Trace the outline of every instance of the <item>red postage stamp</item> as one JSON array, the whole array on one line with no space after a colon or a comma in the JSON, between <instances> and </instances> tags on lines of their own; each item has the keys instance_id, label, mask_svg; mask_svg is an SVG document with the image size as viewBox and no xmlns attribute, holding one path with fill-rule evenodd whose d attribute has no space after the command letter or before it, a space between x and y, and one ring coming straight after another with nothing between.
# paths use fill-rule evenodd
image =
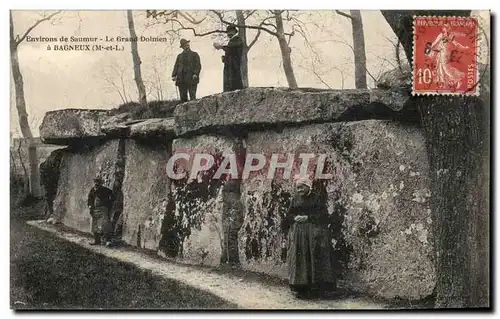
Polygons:
<instances>
[{"instance_id":1,"label":"red postage stamp","mask_svg":"<svg viewBox=\"0 0 500 319\"><path fill-rule=\"evenodd\" d=\"M412 95L436 94L441 95L479 95L478 51L478 20L474 17L447 17L425 16L414 16L413 67L413 86Z\"/></svg>"}]
</instances>

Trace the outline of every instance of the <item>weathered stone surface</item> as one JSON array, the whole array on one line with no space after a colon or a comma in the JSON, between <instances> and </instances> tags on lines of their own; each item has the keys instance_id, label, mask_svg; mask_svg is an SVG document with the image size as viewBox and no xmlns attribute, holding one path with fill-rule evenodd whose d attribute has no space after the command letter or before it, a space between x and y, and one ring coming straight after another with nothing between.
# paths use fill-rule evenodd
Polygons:
<instances>
[{"instance_id":1,"label":"weathered stone surface","mask_svg":"<svg viewBox=\"0 0 500 319\"><path fill-rule=\"evenodd\" d=\"M212 178L217 166L222 160L225 154L233 153L237 143L233 138L210 136L198 136L191 138L182 138L173 140L172 154L183 153L189 154L192 162L194 153L207 153L213 155L215 159L214 168L199 174L196 179L189 180L185 178L180 180L172 180L171 194L174 205L171 210L167 210L166 217L170 221L163 231L163 236L170 238L170 242L176 242L178 247L170 247L167 256L180 258L186 262L216 266L221 262L221 252L223 248L222 197L220 190L224 180ZM183 165L188 177L191 172L191 165L179 159L179 165Z\"/></svg>"},{"instance_id":2,"label":"weathered stone surface","mask_svg":"<svg viewBox=\"0 0 500 319\"><path fill-rule=\"evenodd\" d=\"M170 139L174 137L174 118L152 118L154 119L149 119L130 125L130 131L129 136L133 138L137 138L160 137L165 137L166 139Z\"/></svg>"},{"instance_id":3,"label":"weathered stone surface","mask_svg":"<svg viewBox=\"0 0 500 319\"><path fill-rule=\"evenodd\" d=\"M159 118L172 117L173 112L176 106L182 102L179 100L149 100L146 107L143 107L140 103L132 101L122 104L114 109L110 110L110 115L118 115L128 113L131 119L136 119Z\"/></svg>"},{"instance_id":4,"label":"weathered stone surface","mask_svg":"<svg viewBox=\"0 0 500 319\"><path fill-rule=\"evenodd\" d=\"M225 263L233 265L240 265L239 254L239 244L238 237L240 229L243 224L244 212L244 207L241 198L241 181L231 179L226 182L222 188L222 214L223 236L223 246L221 259L221 263Z\"/></svg>"},{"instance_id":5,"label":"weathered stone surface","mask_svg":"<svg viewBox=\"0 0 500 319\"><path fill-rule=\"evenodd\" d=\"M412 85L411 73L411 69L409 64L405 63L399 67L397 67L382 74L377 82L377 87L386 89L391 88L406 88L410 89Z\"/></svg>"},{"instance_id":6,"label":"weathered stone surface","mask_svg":"<svg viewBox=\"0 0 500 319\"><path fill-rule=\"evenodd\" d=\"M379 103L384 104L390 106L392 110L398 111L402 110L403 107L406 103L410 96L409 93L403 90L397 90L395 89L391 90L372 89L370 92L370 103Z\"/></svg>"},{"instance_id":7,"label":"weathered stone surface","mask_svg":"<svg viewBox=\"0 0 500 319\"><path fill-rule=\"evenodd\" d=\"M109 117L101 126L101 130L107 135L115 137L121 137L144 138L159 137L168 139L172 139L175 135L174 130L174 120L172 117L168 118L135 119L132 119L132 115L129 113L124 113Z\"/></svg>"},{"instance_id":8,"label":"weathered stone surface","mask_svg":"<svg viewBox=\"0 0 500 319\"><path fill-rule=\"evenodd\" d=\"M108 111L104 110L63 109L65 110L59 110L47 112L40 127L40 134L42 142L52 144L67 145L85 138L103 137L105 135L101 130L101 123L107 119Z\"/></svg>"},{"instance_id":9,"label":"weathered stone surface","mask_svg":"<svg viewBox=\"0 0 500 319\"><path fill-rule=\"evenodd\" d=\"M119 140L111 140L102 145L97 146L92 148L84 147L65 152L60 163L60 173L57 194L54 201L54 217L59 221L68 226L83 232L90 232L91 228L91 218L89 210L87 206L87 197L89 192L93 185L93 178L100 176L103 178L105 186L111 189L113 188L116 166L118 158Z\"/></svg>"},{"instance_id":10,"label":"weathered stone surface","mask_svg":"<svg viewBox=\"0 0 500 319\"><path fill-rule=\"evenodd\" d=\"M166 136L171 138L173 133L173 125L172 114L175 107L180 101L151 101L146 108L142 107L137 103L134 102L125 104L116 109L109 110L89 109L68 109L51 111L46 113L40 128L40 133L42 142L47 144L66 145L77 143L82 143L84 139L101 138L106 136L110 138L129 137L131 126L136 123L145 121L145 123L134 128L133 137Z\"/></svg>"},{"instance_id":11,"label":"weathered stone surface","mask_svg":"<svg viewBox=\"0 0 500 319\"><path fill-rule=\"evenodd\" d=\"M360 122L320 124L288 129L279 134L271 131L250 133L246 141L248 153L260 153L264 152L328 154L329 171L335 175L326 185L331 222L329 226L336 241L331 244L346 285L353 289L387 298L400 297L418 300L431 294L435 283L435 272L432 259L431 216L428 204L429 198L428 167L424 141L421 131L416 128L401 126L394 122L370 120ZM240 259L244 267L248 269L286 277L285 250L285 235L282 231L281 224L293 190L293 182L289 180L276 180L272 183L262 178L254 178L243 183L243 196L246 209L245 220L240 232Z\"/></svg>"},{"instance_id":12,"label":"weathered stone surface","mask_svg":"<svg viewBox=\"0 0 500 319\"><path fill-rule=\"evenodd\" d=\"M128 112L123 113L107 117L103 122L101 126L101 131L107 135L111 135L119 137L122 136L127 136L128 134L129 126L125 123L132 120L132 114Z\"/></svg>"},{"instance_id":13,"label":"weathered stone surface","mask_svg":"<svg viewBox=\"0 0 500 319\"><path fill-rule=\"evenodd\" d=\"M126 140L125 149L126 160L125 163L125 174L122 189L124 199L123 222L122 239L127 243L131 245L152 250L158 249L161 236L161 227L163 219L164 210L164 206L168 196L167 187L166 165L168 157L168 153L166 145L151 145L128 139L130 140Z\"/></svg>"},{"instance_id":14,"label":"weathered stone surface","mask_svg":"<svg viewBox=\"0 0 500 319\"><path fill-rule=\"evenodd\" d=\"M401 110L401 105L393 105L394 101L400 103L401 99L394 99L394 91L386 92L390 95L386 98L380 97L386 91L379 91L374 97L370 90L321 90L309 89L291 90L280 88L250 88L246 89L208 96L201 99L184 103L177 106L174 112L175 124L175 130L178 135L196 132L216 131L219 127L236 126L252 127L266 125L274 125L282 123L293 124L308 122L324 122L336 120L348 110L369 105L374 101L378 102L383 101L389 103L386 107L390 110Z\"/></svg>"},{"instance_id":15,"label":"weathered stone surface","mask_svg":"<svg viewBox=\"0 0 500 319\"><path fill-rule=\"evenodd\" d=\"M44 196L47 206L46 216L50 218L53 213L53 203L56 196L59 182L61 160L64 155L67 151L64 149L57 149L50 153L50 154L45 160L40 163L40 181L44 191Z\"/></svg>"}]
</instances>

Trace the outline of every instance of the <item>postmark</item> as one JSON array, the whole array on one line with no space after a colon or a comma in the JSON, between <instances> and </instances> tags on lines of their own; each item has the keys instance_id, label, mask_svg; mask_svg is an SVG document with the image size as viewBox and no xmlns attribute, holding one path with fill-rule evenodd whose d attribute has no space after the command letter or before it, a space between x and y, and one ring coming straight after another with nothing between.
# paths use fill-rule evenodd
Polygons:
<instances>
[{"instance_id":1,"label":"postmark","mask_svg":"<svg viewBox=\"0 0 500 319\"><path fill-rule=\"evenodd\" d=\"M413 33L413 58L412 81L412 95L479 95L479 81L478 58L479 49L478 40L478 21L476 17L427 16L414 16Z\"/></svg>"}]
</instances>

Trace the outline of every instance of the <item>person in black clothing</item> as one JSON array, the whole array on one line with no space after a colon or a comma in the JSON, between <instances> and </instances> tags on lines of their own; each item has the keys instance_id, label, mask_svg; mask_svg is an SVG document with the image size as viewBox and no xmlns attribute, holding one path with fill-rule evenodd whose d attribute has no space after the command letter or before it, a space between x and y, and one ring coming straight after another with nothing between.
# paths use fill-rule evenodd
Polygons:
<instances>
[{"instance_id":1,"label":"person in black clothing","mask_svg":"<svg viewBox=\"0 0 500 319\"><path fill-rule=\"evenodd\" d=\"M199 55L190 49L190 41L181 38L180 42L180 46L184 51L177 56L172 75L172 79L176 84L179 87L181 102L185 102L188 101L188 91L190 100L195 100L196 96L197 86L199 82L199 76L201 69L201 64Z\"/></svg>"},{"instance_id":2,"label":"person in black clothing","mask_svg":"<svg viewBox=\"0 0 500 319\"><path fill-rule=\"evenodd\" d=\"M313 188L312 180L308 178L302 178L296 181L296 191L291 201L286 219L286 228L288 235L288 245L287 258L289 283L291 290L295 292L299 298L308 298L316 296L323 296L336 290L336 270L334 266L334 258L331 243L331 236L327 227L329 220L326 204L326 188L323 195L319 187Z\"/></svg>"},{"instance_id":3,"label":"person in black clothing","mask_svg":"<svg viewBox=\"0 0 500 319\"><path fill-rule=\"evenodd\" d=\"M244 44L241 38L239 37L237 28L233 25L228 26L226 31L229 38L228 44L224 46L216 43L214 43L214 48L225 50L225 55L221 58L224 64L223 79L223 92L238 90L243 88L241 69L241 62Z\"/></svg>"},{"instance_id":4,"label":"person in black clothing","mask_svg":"<svg viewBox=\"0 0 500 319\"><path fill-rule=\"evenodd\" d=\"M111 244L112 227L110 215L111 210L115 197L112 191L103 185L103 180L100 178L94 178L94 186L90 191L88 195L88 206L90 210L90 214L92 217L92 228L91 230L94 235L94 242L90 245L97 245L101 244L101 235L106 239L106 246L110 246Z\"/></svg>"}]
</instances>

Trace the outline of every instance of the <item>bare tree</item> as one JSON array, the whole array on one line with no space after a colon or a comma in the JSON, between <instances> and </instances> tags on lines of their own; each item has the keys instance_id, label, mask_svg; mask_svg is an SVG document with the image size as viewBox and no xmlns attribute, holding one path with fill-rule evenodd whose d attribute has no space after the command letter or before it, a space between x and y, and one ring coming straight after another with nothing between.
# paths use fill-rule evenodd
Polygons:
<instances>
[{"instance_id":1,"label":"bare tree","mask_svg":"<svg viewBox=\"0 0 500 319\"><path fill-rule=\"evenodd\" d=\"M18 47L34 29L42 23L50 20L55 16L61 12L59 11L43 17L36 21L21 35L14 36L14 26L12 14L12 11L9 12L10 24L10 57L12 74L15 88L16 104L17 112L18 110L19 123L23 137L27 139L28 143L28 155L30 178L29 176L30 192L34 197L40 197L42 194L40 184L40 175L39 170L37 150L33 140L33 135L28 120L28 115L26 107L26 103L24 93L24 86L23 77L20 68L18 54Z\"/></svg>"},{"instance_id":2,"label":"bare tree","mask_svg":"<svg viewBox=\"0 0 500 319\"><path fill-rule=\"evenodd\" d=\"M147 105L146 92L144 84L141 73L141 62L140 57L138 51L138 45L137 36L135 30L133 17L132 10L127 10L127 16L129 32L132 39L131 44L131 50L133 63L134 75L134 79L136 83L139 95L139 101L142 106L146 107Z\"/></svg>"},{"instance_id":3,"label":"bare tree","mask_svg":"<svg viewBox=\"0 0 500 319\"><path fill-rule=\"evenodd\" d=\"M23 143L24 139L20 138L18 140L17 150L17 154L22 170L23 176L23 180L24 192L26 195L29 191L30 185L29 181L29 177L28 171L24 162L24 156L22 150Z\"/></svg>"},{"instance_id":4,"label":"bare tree","mask_svg":"<svg viewBox=\"0 0 500 319\"><path fill-rule=\"evenodd\" d=\"M288 84L290 88L298 88L297 82L295 76L292 64L291 55L291 48L289 47L289 43L286 39L286 34L284 30L283 18L282 16L283 10L275 10L271 12L273 12L275 19L276 25L274 26L276 30L276 36L278 40L282 56L283 62L283 67Z\"/></svg>"},{"instance_id":5,"label":"bare tree","mask_svg":"<svg viewBox=\"0 0 500 319\"><path fill-rule=\"evenodd\" d=\"M99 77L105 82L104 87L108 91L116 93L119 97L122 103L126 103L132 100L130 96L128 88L132 85L126 79L126 69L114 61L102 69L100 71Z\"/></svg>"},{"instance_id":6,"label":"bare tree","mask_svg":"<svg viewBox=\"0 0 500 319\"><path fill-rule=\"evenodd\" d=\"M249 45L247 42L246 21L253 12L248 13L245 17L245 12L242 10L236 10L237 24L240 26L239 33L244 45L243 50L241 64L241 69L243 85L245 88L249 86L248 73L248 53L251 48L257 41L261 34L261 30L258 30L254 38Z\"/></svg>"},{"instance_id":7,"label":"bare tree","mask_svg":"<svg viewBox=\"0 0 500 319\"><path fill-rule=\"evenodd\" d=\"M367 72L366 61L366 56L364 34L362 19L360 10L350 10L350 14L348 14L338 10L335 10L338 14L347 18L351 21L352 28L353 44L352 49L354 54L355 76L355 87L359 89L367 89L367 80L366 76Z\"/></svg>"},{"instance_id":8,"label":"bare tree","mask_svg":"<svg viewBox=\"0 0 500 319\"><path fill-rule=\"evenodd\" d=\"M345 81L345 75L343 67L348 63L344 63L343 65L332 65L327 69L325 70L324 66L328 65L328 63L324 63L324 61L321 56L312 45L308 44L309 50L312 55L299 52L299 54L302 58L302 62L299 63L299 67L313 74L319 82L321 82L327 89L332 89L332 86L328 82L327 77L332 77L333 71L336 71L340 80L340 89L344 89ZM319 64L320 69L316 68ZM307 66L310 65L310 67Z\"/></svg>"},{"instance_id":9,"label":"bare tree","mask_svg":"<svg viewBox=\"0 0 500 319\"><path fill-rule=\"evenodd\" d=\"M154 72L151 76L150 85L150 94L152 94L156 100L160 100L160 101L164 99L164 90L163 86L162 75L157 66L153 65L150 69Z\"/></svg>"},{"instance_id":10,"label":"bare tree","mask_svg":"<svg viewBox=\"0 0 500 319\"><path fill-rule=\"evenodd\" d=\"M16 165L16 160L13 147L17 146L15 144L16 140L13 136L13 132L9 132L10 134L10 145L9 149L10 161L10 181L12 186L15 182L15 184L17 188L18 176L19 178L17 163Z\"/></svg>"}]
</instances>

